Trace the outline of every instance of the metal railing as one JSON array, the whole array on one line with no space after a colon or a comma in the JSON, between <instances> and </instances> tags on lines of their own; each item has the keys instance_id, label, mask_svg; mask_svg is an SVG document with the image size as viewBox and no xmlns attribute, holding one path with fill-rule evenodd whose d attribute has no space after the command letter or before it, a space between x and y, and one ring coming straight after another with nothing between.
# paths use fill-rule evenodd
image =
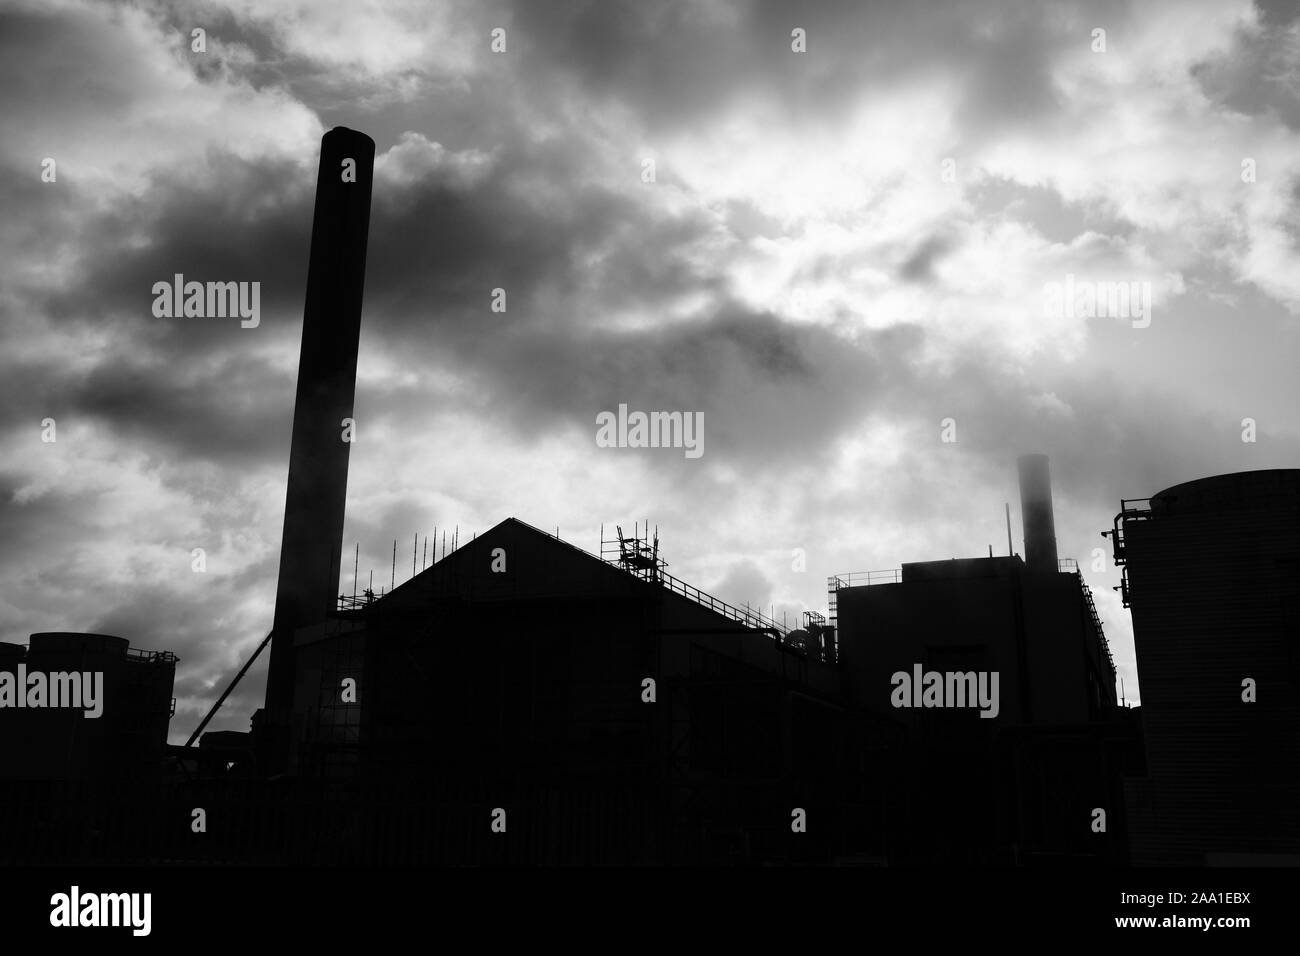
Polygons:
<instances>
[{"instance_id":1,"label":"metal railing","mask_svg":"<svg viewBox=\"0 0 1300 956\"><path fill-rule=\"evenodd\" d=\"M128 648L126 654L128 658L148 663L176 663L178 659L176 654L170 651L149 651L132 648Z\"/></svg>"},{"instance_id":2,"label":"metal railing","mask_svg":"<svg viewBox=\"0 0 1300 956\"><path fill-rule=\"evenodd\" d=\"M898 583L902 583L902 572L901 568L883 570L855 572L833 575L828 578L828 591L832 592L841 588L850 587Z\"/></svg>"},{"instance_id":3,"label":"metal railing","mask_svg":"<svg viewBox=\"0 0 1300 956\"><path fill-rule=\"evenodd\" d=\"M838 617L838 604L837 593L840 588L902 583L902 569L898 568L884 570L853 572L829 576L827 581L828 599L828 616L831 624L836 626Z\"/></svg>"},{"instance_id":4,"label":"metal railing","mask_svg":"<svg viewBox=\"0 0 1300 956\"><path fill-rule=\"evenodd\" d=\"M1109 643L1105 636L1102 622L1099 616L1091 589L1084 580L1082 574L1076 569L1074 573L1077 577L1081 592L1092 621L1098 639L1111 669L1112 675L1117 673L1113 657L1109 647Z\"/></svg>"},{"instance_id":5,"label":"metal railing","mask_svg":"<svg viewBox=\"0 0 1300 956\"><path fill-rule=\"evenodd\" d=\"M773 631L775 635L784 635L788 632L787 628L757 611L749 608L741 608L719 599L661 570L650 578L628 571L636 577L653 582L657 582L670 591L685 597L731 620L757 630ZM614 566L626 571L617 561L606 561Z\"/></svg>"},{"instance_id":6,"label":"metal railing","mask_svg":"<svg viewBox=\"0 0 1300 956\"><path fill-rule=\"evenodd\" d=\"M1150 497L1141 499L1121 499L1121 511L1115 516L1112 533L1113 558L1115 565L1123 565L1126 559L1124 530L1126 522L1132 520L1142 520L1149 519L1152 515Z\"/></svg>"}]
</instances>

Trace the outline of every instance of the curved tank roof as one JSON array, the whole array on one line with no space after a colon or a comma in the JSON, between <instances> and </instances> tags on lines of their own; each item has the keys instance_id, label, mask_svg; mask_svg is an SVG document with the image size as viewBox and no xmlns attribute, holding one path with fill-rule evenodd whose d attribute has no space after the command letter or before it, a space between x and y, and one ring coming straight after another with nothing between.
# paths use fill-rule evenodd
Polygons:
<instances>
[{"instance_id":1,"label":"curved tank roof","mask_svg":"<svg viewBox=\"0 0 1300 956\"><path fill-rule=\"evenodd\" d=\"M129 641L124 638L104 634L72 632L41 632L30 635L30 653L53 653L84 652L117 655L125 655L129 647Z\"/></svg>"},{"instance_id":2,"label":"curved tank roof","mask_svg":"<svg viewBox=\"0 0 1300 956\"><path fill-rule=\"evenodd\" d=\"M1208 477L1175 485L1160 492L1151 498L1151 510L1185 511L1194 510L1252 510L1300 502L1300 469L1270 469L1234 473Z\"/></svg>"}]
</instances>

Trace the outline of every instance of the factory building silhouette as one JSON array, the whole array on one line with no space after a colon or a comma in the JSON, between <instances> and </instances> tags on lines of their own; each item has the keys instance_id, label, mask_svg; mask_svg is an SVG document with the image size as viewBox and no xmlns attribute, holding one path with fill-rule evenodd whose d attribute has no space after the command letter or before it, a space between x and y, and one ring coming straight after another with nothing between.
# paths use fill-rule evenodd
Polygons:
<instances>
[{"instance_id":1,"label":"factory building silhouette","mask_svg":"<svg viewBox=\"0 0 1300 956\"><path fill-rule=\"evenodd\" d=\"M601 533L601 554L591 554L512 517L450 549L417 575L384 595L339 595L349 445L339 434L353 407L374 153L369 137L338 127L322 138L275 612L270 632L236 678L269 646L266 700L248 732L204 732L210 712L185 747L166 747L158 702L169 701L175 657L128 652L122 640L92 635L33 635L28 661L52 651L122 655L134 677L106 697L104 718L121 722L124 744L109 763L134 768L129 777L66 746L87 722L82 714L26 714L27 779L2 782L0 800L16 838L0 847L0 858L39 860L492 864L656 863L1123 863L1130 855L1130 820L1147 820L1154 800L1193 771L1166 758L1167 720L1143 746L1137 712L1116 703L1114 667L1092 597L1075 564L1057 559L1048 460L1033 454L1019 461L1025 554L904 564L897 572L832 576L827 618L812 612L793 630L751 609L730 605L670 575L651 527ZM1125 533L1128 588L1154 602L1136 619L1141 659L1144 627L1167 612L1140 533ZM1157 622L1150 645L1154 712L1169 714L1163 689L1177 684L1183 652L1161 643ZM1268 684L1274 714L1294 721L1296 694L1292 684ZM1211 541L1209 520L1185 533L1192 550ZM1294 532L1260 545L1267 557L1294 547ZM947 676L947 697L932 707L930 673ZM0 741L16 739L12 711L0 711ZM1294 592L1272 589L1282 596L1277 622L1294 613ZM1225 749L1249 725L1218 729ZM0 670L8 669L21 650L0 646ZM1197 768L1212 787L1221 765ZM901 694L899 676L916 675L916 686ZM204 809L205 829L190 825L195 808ZM1261 669L1278 663L1268 655L1248 660ZM1259 600L1243 586L1231 601Z\"/></svg>"},{"instance_id":2,"label":"factory building silhouette","mask_svg":"<svg viewBox=\"0 0 1300 956\"><path fill-rule=\"evenodd\" d=\"M1116 702L1114 664L1091 593L1073 561L1058 561L1047 458L1028 454L1019 460L1025 559L1017 555L904 564L898 571L833 576L829 583L846 695L881 710L892 674L911 672L998 674L997 716L986 720L950 707L893 709L906 726L908 743L899 783L909 793L908 812L895 825L907 828L909 845L918 861L946 860L959 863L1014 863L1079 858L1121 862L1125 857L1122 773L1140 768L1135 723ZM1106 811L1106 830L1094 830L1090 822L1097 807Z\"/></svg>"}]
</instances>

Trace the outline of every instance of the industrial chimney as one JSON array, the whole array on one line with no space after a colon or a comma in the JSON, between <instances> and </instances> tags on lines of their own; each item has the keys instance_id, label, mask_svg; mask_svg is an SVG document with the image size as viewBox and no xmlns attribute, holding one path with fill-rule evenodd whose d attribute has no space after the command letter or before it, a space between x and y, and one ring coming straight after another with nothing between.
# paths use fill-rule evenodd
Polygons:
<instances>
[{"instance_id":1,"label":"industrial chimney","mask_svg":"<svg viewBox=\"0 0 1300 956\"><path fill-rule=\"evenodd\" d=\"M1058 572L1058 562L1048 456L1041 454L1029 454L1018 457L1018 466L1026 565L1031 572Z\"/></svg>"},{"instance_id":2,"label":"industrial chimney","mask_svg":"<svg viewBox=\"0 0 1300 956\"><path fill-rule=\"evenodd\" d=\"M366 258L375 145L368 135L338 126L322 137L315 201L281 551L266 702L270 770L284 770L288 762L295 677L294 631L303 625L321 622L334 607L339 579L350 441L344 441L344 419L352 418Z\"/></svg>"}]
</instances>

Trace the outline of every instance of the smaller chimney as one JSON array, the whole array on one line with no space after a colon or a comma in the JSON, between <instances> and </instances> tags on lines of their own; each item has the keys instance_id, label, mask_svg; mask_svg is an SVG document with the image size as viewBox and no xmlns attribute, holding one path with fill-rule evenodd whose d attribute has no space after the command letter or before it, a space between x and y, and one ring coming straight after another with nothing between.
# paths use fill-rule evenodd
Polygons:
<instances>
[{"instance_id":1,"label":"smaller chimney","mask_svg":"<svg viewBox=\"0 0 1300 956\"><path fill-rule=\"evenodd\" d=\"M1026 566L1031 571L1045 573L1059 571L1048 456L1041 454L1027 454L1018 458L1018 467Z\"/></svg>"}]
</instances>

